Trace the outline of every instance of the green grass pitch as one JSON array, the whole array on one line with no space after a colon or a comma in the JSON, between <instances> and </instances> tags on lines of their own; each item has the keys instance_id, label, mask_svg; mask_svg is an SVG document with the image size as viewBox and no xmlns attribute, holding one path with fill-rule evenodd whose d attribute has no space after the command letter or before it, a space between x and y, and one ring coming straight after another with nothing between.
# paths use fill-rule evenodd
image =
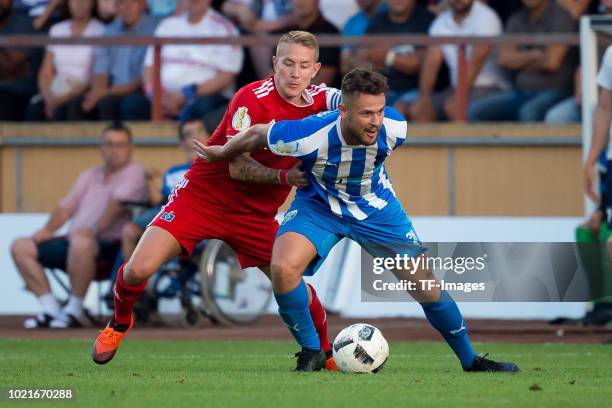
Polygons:
<instances>
[{"instance_id":1,"label":"green grass pitch","mask_svg":"<svg viewBox=\"0 0 612 408\"><path fill-rule=\"evenodd\" d=\"M64 341L50 340L0 340L0 388L71 388L75 393L75 401L16 402L0 401L0 406L35 407L55 406L78 407L244 407L302 407L341 406L378 408L438 406L451 407L524 407L609 406L612 399L612 346L590 345L477 344L478 350L491 352L494 358L515 361L524 371L516 375L500 374L464 374L445 344L424 342L391 343L389 363L380 374L354 375L325 372L306 374L293 374L295 344L286 342L200 342L126 341L113 361L105 366L97 366L90 361L91 342L79 340Z\"/></svg>"}]
</instances>

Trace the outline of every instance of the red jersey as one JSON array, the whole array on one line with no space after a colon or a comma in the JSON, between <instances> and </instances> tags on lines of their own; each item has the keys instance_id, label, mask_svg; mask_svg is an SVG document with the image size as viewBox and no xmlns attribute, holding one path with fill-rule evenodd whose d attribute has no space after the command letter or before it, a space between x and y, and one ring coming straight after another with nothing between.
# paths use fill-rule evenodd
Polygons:
<instances>
[{"instance_id":1,"label":"red jersey","mask_svg":"<svg viewBox=\"0 0 612 408\"><path fill-rule=\"evenodd\" d=\"M340 93L337 89L312 85L307 88L305 95L309 103L303 106L294 105L281 97L276 88L273 76L263 80L254 82L245 86L238 90L229 105L222 120L210 138L208 145L224 145L229 138L255 124L266 124L272 121L301 119L313 114L328 110L336 109L340 99ZM225 213L244 213L257 214L269 217L275 215L291 190L291 186L286 185L254 183L235 180L230 177L228 162L207 163L198 157L185 176L193 193L206 199L210 204L219 206ZM251 153L251 157L266 167L280 169L291 169L297 162L296 158L273 155L268 149L263 148L255 152Z\"/></svg>"}]
</instances>

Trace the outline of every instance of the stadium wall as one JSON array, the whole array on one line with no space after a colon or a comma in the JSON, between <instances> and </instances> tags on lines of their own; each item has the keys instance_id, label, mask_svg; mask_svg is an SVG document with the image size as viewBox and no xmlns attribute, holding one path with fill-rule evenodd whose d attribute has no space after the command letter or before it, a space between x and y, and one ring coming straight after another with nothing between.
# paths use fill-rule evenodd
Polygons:
<instances>
[{"instance_id":1,"label":"stadium wall","mask_svg":"<svg viewBox=\"0 0 612 408\"><path fill-rule=\"evenodd\" d=\"M580 218L488 217L414 217L413 222L423 240L431 242L471 242L561 242L572 241L574 228L580 222ZM422 311L419 305L413 302L405 303L362 303L360 297L359 261L360 257L356 245L351 244L350 256L342 261L341 285L337 291L330 290L334 278L338 272L339 251L336 250L314 279L319 294L328 307L344 316L357 317L393 316L422 317ZM11 261L9 251L10 243L17 237L27 235L44 223L46 219L46 214L0 214L0 228L3 232L0 236L0 264L3 283L0 287L0 314L26 314L38 312L38 304L34 297L24 290L23 283ZM561 315L566 316L577 317L584 313L586 305L582 303L473 303L461 303L465 317L477 318L550 319ZM92 285L86 299L86 305L95 311L97 306L98 285ZM273 301L268 310L269 313L276 313L277 308ZM173 310L171 305L167 305L169 311L178 310L178 303Z\"/></svg>"},{"instance_id":2,"label":"stadium wall","mask_svg":"<svg viewBox=\"0 0 612 408\"><path fill-rule=\"evenodd\" d=\"M388 169L398 196L411 215L507 216L578 216L584 213L581 189L581 160L580 129L578 125L558 126L502 124L468 125L446 124L410 125L407 146L401 148L389 159ZM97 150L97 138L103 125L98 123L82 124L0 125L0 212L48 212L70 187L82 170L100 162ZM146 123L132 124L137 145L135 158L146 167L154 167L162 171L167 167L183 160L181 152L176 147L175 124L167 122L159 124ZM155 193L159 188L159 179L152 179L151 190Z\"/></svg>"}]
</instances>

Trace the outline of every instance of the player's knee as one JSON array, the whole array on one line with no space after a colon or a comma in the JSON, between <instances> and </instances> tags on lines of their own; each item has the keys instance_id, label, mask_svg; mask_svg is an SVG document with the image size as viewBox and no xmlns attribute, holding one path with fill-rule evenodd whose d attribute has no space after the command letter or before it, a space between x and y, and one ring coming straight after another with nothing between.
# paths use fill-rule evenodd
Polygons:
<instances>
[{"instance_id":1,"label":"player's knee","mask_svg":"<svg viewBox=\"0 0 612 408\"><path fill-rule=\"evenodd\" d=\"M141 282L146 280L150 277L159 269L159 265L156 265L152 262L146 260L138 259L127 263L123 270L123 277L126 282L131 283Z\"/></svg>"},{"instance_id":2,"label":"player's knee","mask_svg":"<svg viewBox=\"0 0 612 408\"><path fill-rule=\"evenodd\" d=\"M36 247L32 239L28 238L19 238L12 242L10 248L10 252L12 257L14 261L18 261L25 258L29 258L36 257Z\"/></svg>"},{"instance_id":3,"label":"player's knee","mask_svg":"<svg viewBox=\"0 0 612 408\"><path fill-rule=\"evenodd\" d=\"M434 288L432 288L428 290L424 290L420 291L416 297L418 297L417 301L421 303L432 303L437 302L440 300L441 294L440 288L432 287Z\"/></svg>"},{"instance_id":4,"label":"player's knee","mask_svg":"<svg viewBox=\"0 0 612 408\"><path fill-rule=\"evenodd\" d=\"M271 267L271 271L272 279L275 284L280 284L284 286L284 284L290 284L294 282L300 278L303 271L301 270L299 266L296 262L291 262L290 258L283 258L285 259L273 260Z\"/></svg>"}]
</instances>

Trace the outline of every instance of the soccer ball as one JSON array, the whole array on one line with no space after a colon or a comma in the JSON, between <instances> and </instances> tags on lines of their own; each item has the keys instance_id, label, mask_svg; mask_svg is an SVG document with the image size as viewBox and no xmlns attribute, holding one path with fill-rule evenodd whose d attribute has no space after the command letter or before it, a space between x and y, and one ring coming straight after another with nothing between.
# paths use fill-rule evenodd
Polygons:
<instances>
[{"instance_id":1,"label":"soccer ball","mask_svg":"<svg viewBox=\"0 0 612 408\"><path fill-rule=\"evenodd\" d=\"M388 344L380 330L373 326L362 323L358 323L345 328L336 337L333 344L333 356L337 366L341 371L349 373L375 373L381 370L384 366L388 358L389 352Z\"/></svg>"}]
</instances>

